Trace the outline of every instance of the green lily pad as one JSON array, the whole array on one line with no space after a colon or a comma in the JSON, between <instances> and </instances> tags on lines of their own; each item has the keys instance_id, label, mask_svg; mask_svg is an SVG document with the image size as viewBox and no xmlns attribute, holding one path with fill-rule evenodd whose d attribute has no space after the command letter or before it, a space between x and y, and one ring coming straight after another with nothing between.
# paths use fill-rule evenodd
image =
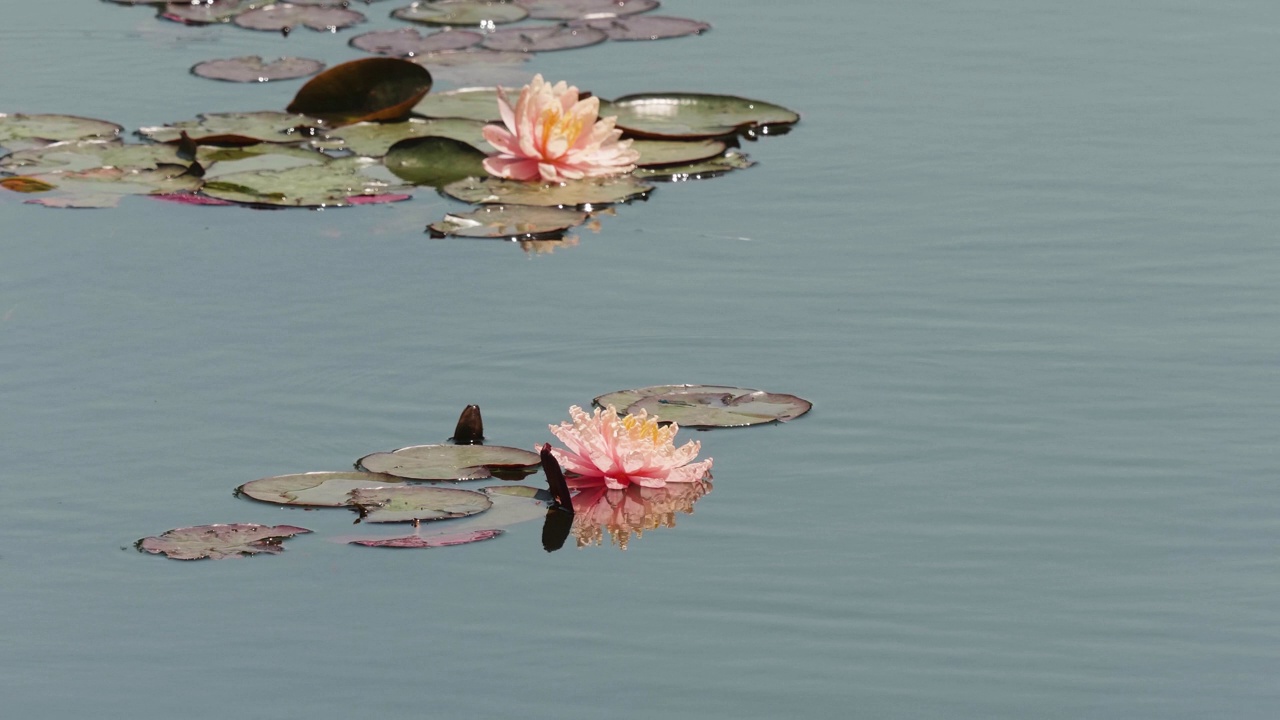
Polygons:
<instances>
[{"instance_id":1,"label":"green lily pad","mask_svg":"<svg viewBox=\"0 0 1280 720\"><path fill-rule=\"evenodd\" d=\"M646 93L626 96L612 101L601 100L600 116L617 116L617 126L630 135L649 138L686 139L719 137L763 128L790 125L799 121L799 115L789 109L770 103L733 96L690 93Z\"/></svg>"},{"instance_id":2,"label":"green lily pad","mask_svg":"<svg viewBox=\"0 0 1280 720\"><path fill-rule=\"evenodd\" d=\"M310 165L331 163L333 159L313 148L271 143L259 143L252 145L232 147L198 146L195 157L205 169L204 178L206 182L229 174L253 171L277 171Z\"/></svg>"},{"instance_id":3,"label":"green lily pad","mask_svg":"<svg viewBox=\"0 0 1280 720\"><path fill-rule=\"evenodd\" d=\"M402 448L392 452L373 453L360 459L356 466L365 470L413 480L454 481L485 479L494 476L494 470L517 474L534 472L540 464L540 457L535 453L511 447L475 445L421 445Z\"/></svg>"},{"instance_id":4,"label":"green lily pad","mask_svg":"<svg viewBox=\"0 0 1280 720\"><path fill-rule=\"evenodd\" d=\"M727 147L723 141L712 139L706 139L687 141L637 139L632 142L632 148L641 154L636 164L641 167L687 164L716 157L725 152Z\"/></svg>"},{"instance_id":5,"label":"green lily pad","mask_svg":"<svg viewBox=\"0 0 1280 720\"><path fill-rule=\"evenodd\" d=\"M442 221L430 224L427 228L433 237L451 236L455 237L496 239L516 241L560 239L569 229L585 222L589 215L585 212L555 208L520 205L488 205L467 213L448 214Z\"/></svg>"},{"instance_id":6,"label":"green lily pad","mask_svg":"<svg viewBox=\"0 0 1280 720\"><path fill-rule=\"evenodd\" d=\"M356 489L376 488L391 485L403 485L403 480L390 476L364 472L309 472L269 477L252 481L238 487L234 493L260 501L277 504L313 507L345 507L351 504L350 492Z\"/></svg>"},{"instance_id":7,"label":"green lily pad","mask_svg":"<svg viewBox=\"0 0 1280 720\"><path fill-rule=\"evenodd\" d=\"M473 87L432 94L426 97L413 108L414 113L431 118L463 118L485 122L501 121L496 87Z\"/></svg>"},{"instance_id":8,"label":"green lily pad","mask_svg":"<svg viewBox=\"0 0 1280 720\"><path fill-rule=\"evenodd\" d=\"M490 0L431 0L423 2L414 2L410 6L396 10L391 13L392 17L408 21L439 26L474 26L488 29L495 25L515 22L525 19L529 12L517 4L506 2L497 2Z\"/></svg>"},{"instance_id":9,"label":"green lily pad","mask_svg":"<svg viewBox=\"0 0 1280 720\"><path fill-rule=\"evenodd\" d=\"M351 540L348 544L370 547L382 547L406 549L420 549L446 547L472 543L495 538L503 534L501 529L487 529L464 532L456 532L389 538L358 540Z\"/></svg>"},{"instance_id":10,"label":"green lily pad","mask_svg":"<svg viewBox=\"0 0 1280 720\"><path fill-rule=\"evenodd\" d=\"M64 141L91 139L103 140L116 138L123 130L122 126L106 121L67 115L45 114L14 114L0 113L0 146L13 150L27 149Z\"/></svg>"},{"instance_id":11,"label":"green lily pad","mask_svg":"<svg viewBox=\"0 0 1280 720\"><path fill-rule=\"evenodd\" d=\"M75 172L104 167L117 168L126 171L153 169L165 165L181 166L184 170L191 163L179 157L177 147L165 145L127 145L117 140L102 141L90 140L57 142L47 146L18 151L0 159L0 173L28 175L62 172Z\"/></svg>"},{"instance_id":12,"label":"green lily pad","mask_svg":"<svg viewBox=\"0 0 1280 720\"><path fill-rule=\"evenodd\" d=\"M484 174L483 160L487 157L485 153L469 143L445 137L430 136L409 139L398 142L389 149L384 159L384 165L396 176L415 185L435 187L441 187L455 181Z\"/></svg>"},{"instance_id":13,"label":"green lily pad","mask_svg":"<svg viewBox=\"0 0 1280 720\"><path fill-rule=\"evenodd\" d=\"M399 195L405 188L393 185L365 174L364 170L379 163L373 159L354 156L328 162L281 170L250 171L224 175L205 183L201 191L208 196L238 203L287 207L338 207L361 204L361 198L407 199L408 195Z\"/></svg>"},{"instance_id":14,"label":"green lily pad","mask_svg":"<svg viewBox=\"0 0 1280 720\"><path fill-rule=\"evenodd\" d=\"M298 113L287 113L272 111L255 112L202 113L194 120L181 121L160 126L141 127L137 132L139 136L158 142L165 143L178 141L183 131L197 144L224 145L249 145L260 142L277 143L297 143L305 140L315 134L313 128L323 123L319 119Z\"/></svg>"},{"instance_id":15,"label":"green lily pad","mask_svg":"<svg viewBox=\"0 0 1280 720\"><path fill-rule=\"evenodd\" d=\"M528 9L532 18L550 20L571 20L583 18L595 18L614 17L647 12L659 6L659 0L515 0L518 4Z\"/></svg>"},{"instance_id":16,"label":"green lily pad","mask_svg":"<svg viewBox=\"0 0 1280 720\"><path fill-rule=\"evenodd\" d=\"M591 27L605 32L611 41L648 41L702 34L711 28L710 24L700 21L677 17L646 15L638 15L626 17L594 17L575 20L567 24L571 27Z\"/></svg>"},{"instance_id":17,"label":"green lily pad","mask_svg":"<svg viewBox=\"0 0 1280 720\"><path fill-rule=\"evenodd\" d=\"M401 123L358 123L326 132L324 136L311 141L311 146L325 150L346 150L356 154L371 157L383 157L392 146L404 140L431 136L449 138L466 143L483 152L489 147L483 136L484 122L460 118L411 118Z\"/></svg>"},{"instance_id":18,"label":"green lily pad","mask_svg":"<svg viewBox=\"0 0 1280 720\"><path fill-rule=\"evenodd\" d=\"M123 197L134 195L167 195L192 192L201 186L202 180L188 173L183 165L165 165L155 168L136 168L102 167L46 174L32 178L54 187L27 203L57 208L115 208Z\"/></svg>"},{"instance_id":19,"label":"green lily pad","mask_svg":"<svg viewBox=\"0 0 1280 720\"><path fill-rule=\"evenodd\" d=\"M161 8L159 18L190 25L203 25L230 22L236 15L250 10L262 4L262 0L201 0L197 2L168 2Z\"/></svg>"},{"instance_id":20,"label":"green lily pad","mask_svg":"<svg viewBox=\"0 0 1280 720\"><path fill-rule=\"evenodd\" d=\"M473 204L532 205L547 207L575 207L586 209L600 205L626 202L646 196L654 187L628 175L571 180L561 184L546 184L490 178L468 178L445 186L441 191L448 196Z\"/></svg>"},{"instance_id":21,"label":"green lily pad","mask_svg":"<svg viewBox=\"0 0 1280 720\"><path fill-rule=\"evenodd\" d=\"M350 491L350 505L360 512L362 521L374 523L395 522L415 522L463 517L485 511L493 505L488 495L470 490L415 485L396 487L360 488Z\"/></svg>"},{"instance_id":22,"label":"green lily pad","mask_svg":"<svg viewBox=\"0 0 1280 720\"><path fill-rule=\"evenodd\" d=\"M352 38L348 45L370 53L401 58L417 57L428 53L463 49L477 44L484 38L480 33L448 29L422 35L416 28L402 28L395 30L385 30L366 33Z\"/></svg>"},{"instance_id":23,"label":"green lily pad","mask_svg":"<svg viewBox=\"0 0 1280 720\"><path fill-rule=\"evenodd\" d=\"M301 88L287 108L288 112L301 113L321 118L336 124L348 124L361 121L394 121L405 119L413 107L425 96L432 86L431 74L424 67L402 59L379 57L346 62L331 68L314 77Z\"/></svg>"},{"instance_id":24,"label":"green lily pad","mask_svg":"<svg viewBox=\"0 0 1280 720\"><path fill-rule=\"evenodd\" d=\"M255 8L236 15L233 20L236 25L248 29L278 32L300 27L306 27L316 31L329 32L351 27L365 21L365 15L343 7L331 6L309 5L285 2L278 2Z\"/></svg>"},{"instance_id":25,"label":"green lily pad","mask_svg":"<svg viewBox=\"0 0 1280 720\"><path fill-rule=\"evenodd\" d=\"M231 58L209 60L194 65L189 72L197 76L225 82L260 83L308 76L323 70L325 64L317 60L293 57L279 58L268 63L260 56L254 55Z\"/></svg>"},{"instance_id":26,"label":"green lily pad","mask_svg":"<svg viewBox=\"0 0 1280 720\"><path fill-rule=\"evenodd\" d=\"M666 423L675 422L682 427L697 428L739 427L776 422L786 422L807 413L813 404L796 396L735 387L696 385L663 385L609 393L595 398L594 402L598 407L615 406L622 415L644 410Z\"/></svg>"},{"instance_id":27,"label":"green lily pad","mask_svg":"<svg viewBox=\"0 0 1280 720\"><path fill-rule=\"evenodd\" d=\"M723 175L733 170L748 168L755 164L746 155L736 151L730 151L721 156L689 164L639 168L633 173L636 177L649 180L677 182L706 179Z\"/></svg>"},{"instance_id":28,"label":"green lily pad","mask_svg":"<svg viewBox=\"0 0 1280 720\"><path fill-rule=\"evenodd\" d=\"M563 25L506 28L490 32L481 43L482 46L494 50L530 53L574 49L594 45L609 39L605 32L588 27L574 28Z\"/></svg>"},{"instance_id":29,"label":"green lily pad","mask_svg":"<svg viewBox=\"0 0 1280 720\"><path fill-rule=\"evenodd\" d=\"M142 552L165 555L170 558L181 560L218 559L263 554L276 554L283 551L282 542L289 537L312 532L308 529L288 525L268 526L256 524L214 524L169 530L159 536L143 538L135 543L135 547Z\"/></svg>"}]
</instances>

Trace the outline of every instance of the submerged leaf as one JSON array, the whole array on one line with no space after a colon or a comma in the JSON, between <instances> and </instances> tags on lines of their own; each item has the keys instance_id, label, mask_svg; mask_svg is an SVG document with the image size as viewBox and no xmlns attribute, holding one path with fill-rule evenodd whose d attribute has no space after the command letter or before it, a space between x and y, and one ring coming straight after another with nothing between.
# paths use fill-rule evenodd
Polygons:
<instances>
[{"instance_id":1,"label":"submerged leaf","mask_svg":"<svg viewBox=\"0 0 1280 720\"><path fill-rule=\"evenodd\" d=\"M780 394L739 387L696 385L662 385L608 393L594 399L594 404L600 407L614 406L619 409L619 414L629 414L643 410L663 423L677 422L681 427L696 428L741 427L774 422L786 422L807 413L813 404L794 395Z\"/></svg>"},{"instance_id":2,"label":"submerged leaf","mask_svg":"<svg viewBox=\"0 0 1280 720\"><path fill-rule=\"evenodd\" d=\"M561 238L566 231L585 222L589 214L581 211L523 205L489 205L470 212L449 214L442 220L427 226L433 237L455 237L497 239L513 241L552 240Z\"/></svg>"},{"instance_id":3,"label":"submerged leaf","mask_svg":"<svg viewBox=\"0 0 1280 720\"><path fill-rule=\"evenodd\" d=\"M280 58L266 63L261 56L254 55L233 58L209 60L197 64L190 69L192 74L209 79L229 82L258 83L303 77L317 73L325 67L324 63L314 59L291 57Z\"/></svg>"},{"instance_id":4,"label":"submerged leaf","mask_svg":"<svg viewBox=\"0 0 1280 720\"><path fill-rule=\"evenodd\" d=\"M351 505L360 512L362 521L374 523L391 522L414 522L463 517L485 511L492 506L492 501L485 494L468 490L415 485L396 487L364 488L352 490L350 494Z\"/></svg>"},{"instance_id":5,"label":"submerged leaf","mask_svg":"<svg viewBox=\"0 0 1280 720\"><path fill-rule=\"evenodd\" d=\"M368 58L340 64L312 78L302 87L288 107L287 111L316 116L340 125L361 121L394 121L406 118L411 110L427 93L432 85L431 75L424 67L408 61L394 58Z\"/></svg>"},{"instance_id":6,"label":"submerged leaf","mask_svg":"<svg viewBox=\"0 0 1280 720\"><path fill-rule=\"evenodd\" d=\"M446 137L427 136L399 141L389 149L384 159L384 165L396 176L415 185L440 187L456 181L485 174L483 163L487 155L469 143Z\"/></svg>"},{"instance_id":7,"label":"submerged leaf","mask_svg":"<svg viewBox=\"0 0 1280 720\"><path fill-rule=\"evenodd\" d=\"M170 558L182 560L215 559L253 555L262 553L275 554L283 551L282 542L289 537L312 532L307 529L290 525L268 526L256 524L215 524L174 529L155 537L144 538L134 543L139 551L155 554L163 554Z\"/></svg>"},{"instance_id":8,"label":"submerged leaf","mask_svg":"<svg viewBox=\"0 0 1280 720\"><path fill-rule=\"evenodd\" d=\"M392 452L373 453L360 459L356 465L365 470L413 480L455 481L484 479L494 476L495 471L521 475L533 472L541 462L538 455L521 449L501 446L466 445L421 445L402 448Z\"/></svg>"},{"instance_id":9,"label":"submerged leaf","mask_svg":"<svg viewBox=\"0 0 1280 720\"><path fill-rule=\"evenodd\" d=\"M766 102L733 96L692 93L645 93L626 96L613 101L601 101L600 116L617 115L617 126L628 134L640 137L679 139L712 138L764 128L790 125L799 121L799 115L789 109Z\"/></svg>"},{"instance_id":10,"label":"submerged leaf","mask_svg":"<svg viewBox=\"0 0 1280 720\"><path fill-rule=\"evenodd\" d=\"M629 175L608 177L588 178L557 184L546 184L489 178L470 178L446 185L440 191L456 199L475 204L503 204L585 208L605 204L621 203L644 197L654 188Z\"/></svg>"}]
</instances>

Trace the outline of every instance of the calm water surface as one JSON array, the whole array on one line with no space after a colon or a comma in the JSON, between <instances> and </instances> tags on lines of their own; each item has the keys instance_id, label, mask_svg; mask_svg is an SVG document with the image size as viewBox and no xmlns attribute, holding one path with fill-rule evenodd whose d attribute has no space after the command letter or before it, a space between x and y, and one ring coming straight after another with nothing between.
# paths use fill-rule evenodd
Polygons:
<instances>
[{"instance_id":1,"label":"calm water surface","mask_svg":"<svg viewBox=\"0 0 1280 720\"><path fill-rule=\"evenodd\" d=\"M648 90L698 90L758 96L804 113L794 133L747 146L759 167L707 182L668 185L552 255L531 256L506 243L430 241L421 228L455 206L426 193L402 205L319 212L180 207L132 198L113 211L52 211L0 194L0 444L6 464L0 509L0 691L7 717L884 718L1273 718L1280 714L1280 292L1280 133L1277 128L1280 7L1266 1L717 3L670 0L663 11L713 22L705 37L545 54L529 67L609 96ZM349 514L283 510L230 497L235 485L270 474L343 468L367 452L444 439L463 404L481 404L491 440L526 447L550 438L544 428L607 390L670 382L734 383L812 398L814 413L790 425L697 435L715 462L715 490L674 528L648 533L624 552L608 546L544 554L535 522L492 542L429 552L368 551L330 541L352 531ZM74 112L137 127L213 111L281 108L300 83L242 87L188 77L196 60L254 53L353 59L344 37L188 28L153 21L150 11L88 1L8 4L0 34L0 112ZM277 558L183 564L137 554L130 543L172 527L211 522L296 523L314 529ZM391 27L386 4L371 7L371 27Z\"/></svg>"}]
</instances>

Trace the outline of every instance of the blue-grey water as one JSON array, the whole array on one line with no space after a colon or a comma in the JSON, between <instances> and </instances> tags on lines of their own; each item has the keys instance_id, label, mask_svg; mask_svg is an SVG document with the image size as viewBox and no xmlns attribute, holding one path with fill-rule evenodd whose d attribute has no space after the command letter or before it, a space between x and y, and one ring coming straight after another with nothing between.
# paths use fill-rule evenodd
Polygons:
<instances>
[{"instance_id":1,"label":"blue-grey water","mask_svg":"<svg viewBox=\"0 0 1280 720\"><path fill-rule=\"evenodd\" d=\"M0 695L4 717L239 718L1275 718L1280 712L1280 136L1274 79L1280 60L1280 5L1259 1L706 2L669 0L661 12L711 21L706 36L542 54L528 68L610 97L645 90L712 91L776 101L804 114L793 133L746 146L759 166L715 180L667 185L551 255L529 255L510 243L430 240L421 230L455 206L426 192L399 206L276 212L180 206L133 198L112 210L49 210L0 192ZM365 453L446 438L462 405L479 403L492 441L526 447L551 439L545 428L607 390L679 382L743 385L813 399L811 415L785 425L695 434L715 463L715 489L687 516L630 544L544 553L537 522L514 527L499 540L440 550L379 552L331 542L353 531L350 513L294 511L232 498L234 486L268 474L343 469ZM248 87L197 80L186 69L197 60L253 53L355 59L344 35L276 35L158 23L148 10L88 1L5 4L0 38L0 112L64 112L111 119L133 129L213 111L281 108L302 81ZM133 540L179 526L215 522L293 523L314 529L276 557L184 564L135 552ZM379 3L362 29L393 26Z\"/></svg>"}]
</instances>

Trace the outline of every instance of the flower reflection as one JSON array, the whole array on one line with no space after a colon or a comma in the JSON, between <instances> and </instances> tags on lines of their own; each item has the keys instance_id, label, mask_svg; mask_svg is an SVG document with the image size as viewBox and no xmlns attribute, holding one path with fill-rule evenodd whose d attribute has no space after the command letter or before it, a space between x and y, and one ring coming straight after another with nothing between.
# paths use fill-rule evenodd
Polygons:
<instances>
[{"instance_id":1,"label":"flower reflection","mask_svg":"<svg viewBox=\"0 0 1280 720\"><path fill-rule=\"evenodd\" d=\"M692 514L694 502L712 490L712 482L706 478L693 482L674 484L656 488L633 485L621 490L610 489L601 486L585 489L573 498L574 512L571 531L579 547L604 544L605 538L625 551L633 535L638 539L647 531L662 527L675 527L677 513Z\"/></svg>"}]
</instances>

